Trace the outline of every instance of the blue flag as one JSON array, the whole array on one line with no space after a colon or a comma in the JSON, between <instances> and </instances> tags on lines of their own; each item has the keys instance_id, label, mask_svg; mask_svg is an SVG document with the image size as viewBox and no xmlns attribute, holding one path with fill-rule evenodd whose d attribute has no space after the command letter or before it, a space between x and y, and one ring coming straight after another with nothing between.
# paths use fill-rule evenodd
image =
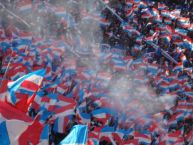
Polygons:
<instances>
[{"instance_id":1,"label":"blue flag","mask_svg":"<svg viewBox=\"0 0 193 145\"><path fill-rule=\"evenodd\" d=\"M87 138L88 134L88 127L85 125L75 125L72 129L70 133L61 141L59 145L86 145Z\"/></svg>"}]
</instances>

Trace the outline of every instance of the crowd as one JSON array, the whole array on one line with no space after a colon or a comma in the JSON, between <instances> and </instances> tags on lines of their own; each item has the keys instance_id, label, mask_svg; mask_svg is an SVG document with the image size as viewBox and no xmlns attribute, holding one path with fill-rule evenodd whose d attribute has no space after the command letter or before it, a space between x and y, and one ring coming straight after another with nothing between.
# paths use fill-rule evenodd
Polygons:
<instances>
[{"instance_id":1,"label":"crowd","mask_svg":"<svg viewBox=\"0 0 193 145\"><path fill-rule=\"evenodd\" d=\"M41 124L38 130L35 125L30 128L34 131L33 127L37 129L31 137L25 137L28 143L37 144L46 140L47 142L42 144L58 144L69 132L72 127L77 124L86 124L89 128L87 144L95 144L108 145L145 144L159 145L164 144L180 144L188 145L193 143L193 42L193 27L192 23L193 15L193 2L190 0L181 1L141 0L117 0L98 2L93 2L93 11L84 6L79 7L90 0L84 0L80 2L75 0L63 1L46 0L42 1L21 1L11 0L2 2L5 8L1 9L0 28L0 68L1 72L0 77L1 85L0 89L1 99L0 103L12 106L16 110L20 111L31 119L33 123L38 122ZM9 102L8 85L8 81L14 81L26 74L43 68L46 70L41 88L35 94L34 101L27 105L28 111L23 108L23 104L26 104L26 98L31 98L31 94L19 87L16 94L16 103ZM92 41L92 45L84 40L91 40L77 30L83 19L88 19L88 18L100 25L102 32L102 42L95 44L101 40ZM5 9L9 10L21 16L31 26L31 30L12 16L8 15ZM90 49L89 56L76 51L76 50L86 46ZM47 137L41 138L43 128L48 125L50 130L47 132ZM0 114L6 119L6 110L4 113L0 105ZM25 2L30 2L30 8L22 7ZM172 105L166 101L159 101L165 99L166 96L168 101L173 100ZM89 33L90 28L88 27L88 31L83 33ZM102 9L101 14L96 14ZM91 34L101 36L98 33ZM96 15L91 14L94 10Z\"/></svg>"}]
</instances>

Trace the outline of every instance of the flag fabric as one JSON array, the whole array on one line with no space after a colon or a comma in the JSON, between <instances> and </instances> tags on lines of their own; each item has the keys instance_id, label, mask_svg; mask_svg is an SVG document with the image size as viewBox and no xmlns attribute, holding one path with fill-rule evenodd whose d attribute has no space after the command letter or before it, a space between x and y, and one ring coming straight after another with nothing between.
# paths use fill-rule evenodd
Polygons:
<instances>
[{"instance_id":1,"label":"flag fabric","mask_svg":"<svg viewBox=\"0 0 193 145\"><path fill-rule=\"evenodd\" d=\"M67 117L69 116L63 117L64 116L60 117L57 117L54 122L54 125L53 130L58 133L65 133L66 131L67 126L70 120L71 119Z\"/></svg>"},{"instance_id":2,"label":"flag fabric","mask_svg":"<svg viewBox=\"0 0 193 145\"><path fill-rule=\"evenodd\" d=\"M91 115L86 113L81 112L79 108L77 108L77 112L76 112L78 120L79 123L84 124L90 123L91 119Z\"/></svg>"},{"instance_id":3,"label":"flag fabric","mask_svg":"<svg viewBox=\"0 0 193 145\"><path fill-rule=\"evenodd\" d=\"M26 1L18 2L17 8L18 6L19 11L22 13L30 13L32 10L32 2L29 0L24 0Z\"/></svg>"},{"instance_id":4,"label":"flag fabric","mask_svg":"<svg viewBox=\"0 0 193 145\"><path fill-rule=\"evenodd\" d=\"M50 127L49 124L46 124L42 130L40 138L40 143L37 144L40 145L45 145L49 144L49 132L50 134L49 127Z\"/></svg>"},{"instance_id":5,"label":"flag fabric","mask_svg":"<svg viewBox=\"0 0 193 145\"><path fill-rule=\"evenodd\" d=\"M87 140L88 136L88 127L85 125L75 125L72 129L70 133L58 144L61 145L86 145Z\"/></svg>"},{"instance_id":6,"label":"flag fabric","mask_svg":"<svg viewBox=\"0 0 193 145\"><path fill-rule=\"evenodd\" d=\"M0 139L1 144L2 143L4 142L9 143L4 145L7 145L12 144L17 145L21 145L18 140L18 139L22 133L26 130L29 124L30 123L23 122L25 121L17 120L5 120L0 126L1 126L0 128L2 129L1 131L5 130L3 131L5 132L1 132L4 137L5 138Z\"/></svg>"},{"instance_id":7,"label":"flag fabric","mask_svg":"<svg viewBox=\"0 0 193 145\"><path fill-rule=\"evenodd\" d=\"M183 36L186 36L188 31L184 29L182 29L176 28L175 31L175 33Z\"/></svg>"},{"instance_id":8,"label":"flag fabric","mask_svg":"<svg viewBox=\"0 0 193 145\"><path fill-rule=\"evenodd\" d=\"M20 78L13 82L9 82L8 85L8 90L10 94L10 98L9 99L10 103L14 104L18 101L15 99L17 99L15 95L15 92L21 87L25 90L29 91L30 92L34 93L39 89L42 82L43 78L45 74L45 70L43 69L36 71L26 75Z\"/></svg>"},{"instance_id":9,"label":"flag fabric","mask_svg":"<svg viewBox=\"0 0 193 145\"><path fill-rule=\"evenodd\" d=\"M54 114L55 117L64 116L64 117L67 116L74 115L75 114L75 110L76 104L71 104L64 106L57 108L56 108L53 110Z\"/></svg>"},{"instance_id":10,"label":"flag fabric","mask_svg":"<svg viewBox=\"0 0 193 145\"><path fill-rule=\"evenodd\" d=\"M57 7L55 13L57 16L61 17L66 16L66 10L62 7Z\"/></svg>"}]
</instances>

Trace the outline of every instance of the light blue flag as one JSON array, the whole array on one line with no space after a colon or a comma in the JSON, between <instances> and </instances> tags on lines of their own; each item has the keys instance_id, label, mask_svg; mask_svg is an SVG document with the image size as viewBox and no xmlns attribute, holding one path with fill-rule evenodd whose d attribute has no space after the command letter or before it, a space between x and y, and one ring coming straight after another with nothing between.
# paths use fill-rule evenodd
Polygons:
<instances>
[{"instance_id":1,"label":"light blue flag","mask_svg":"<svg viewBox=\"0 0 193 145\"><path fill-rule=\"evenodd\" d=\"M85 125L75 125L72 129L70 133L61 141L59 145L86 145L87 138L88 134L88 127Z\"/></svg>"}]
</instances>

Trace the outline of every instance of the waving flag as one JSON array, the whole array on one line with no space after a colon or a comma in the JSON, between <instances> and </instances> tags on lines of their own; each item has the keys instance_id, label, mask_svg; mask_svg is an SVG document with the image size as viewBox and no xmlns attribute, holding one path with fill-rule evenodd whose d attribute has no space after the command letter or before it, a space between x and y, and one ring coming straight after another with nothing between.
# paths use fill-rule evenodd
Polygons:
<instances>
[{"instance_id":1,"label":"waving flag","mask_svg":"<svg viewBox=\"0 0 193 145\"><path fill-rule=\"evenodd\" d=\"M101 130L100 136L100 140L105 140L110 142L114 144L116 144L113 137L114 127L106 126Z\"/></svg>"},{"instance_id":2,"label":"waving flag","mask_svg":"<svg viewBox=\"0 0 193 145\"><path fill-rule=\"evenodd\" d=\"M93 132L89 132L88 135L87 145L99 145L99 133L95 131L91 131Z\"/></svg>"},{"instance_id":3,"label":"waving flag","mask_svg":"<svg viewBox=\"0 0 193 145\"><path fill-rule=\"evenodd\" d=\"M153 17L153 16L149 9L145 9L142 11L143 13L141 17L145 19L148 19Z\"/></svg>"},{"instance_id":4,"label":"waving flag","mask_svg":"<svg viewBox=\"0 0 193 145\"><path fill-rule=\"evenodd\" d=\"M159 11L157 9L153 8L152 11L153 16L155 17L160 16Z\"/></svg>"},{"instance_id":5,"label":"waving flag","mask_svg":"<svg viewBox=\"0 0 193 145\"><path fill-rule=\"evenodd\" d=\"M31 33L33 32L23 31L20 30L18 33L18 35L21 39L22 42L28 44L28 46L30 42L31 42L33 34Z\"/></svg>"},{"instance_id":6,"label":"waving flag","mask_svg":"<svg viewBox=\"0 0 193 145\"><path fill-rule=\"evenodd\" d=\"M158 3L158 10L164 10L167 6L166 5L162 3Z\"/></svg>"},{"instance_id":7,"label":"waving flag","mask_svg":"<svg viewBox=\"0 0 193 145\"><path fill-rule=\"evenodd\" d=\"M183 36L186 36L188 32L187 30L183 29L176 28L175 31L175 33Z\"/></svg>"},{"instance_id":8,"label":"waving flag","mask_svg":"<svg viewBox=\"0 0 193 145\"><path fill-rule=\"evenodd\" d=\"M152 75L156 75L158 72L158 65L156 64L149 64L147 68L148 74Z\"/></svg>"},{"instance_id":9,"label":"waving flag","mask_svg":"<svg viewBox=\"0 0 193 145\"><path fill-rule=\"evenodd\" d=\"M150 144L151 142L151 135L146 133L134 132L135 139L138 139L139 142L146 144Z\"/></svg>"},{"instance_id":10,"label":"waving flag","mask_svg":"<svg viewBox=\"0 0 193 145\"><path fill-rule=\"evenodd\" d=\"M9 82L8 85L8 90L10 94L10 96L9 101L13 104L15 104L17 100L15 94L15 93L18 89L22 87L23 89L29 91L27 92L35 93L39 89L42 82L43 78L45 74L45 70L43 69L36 71L28 74L20 78L13 82Z\"/></svg>"},{"instance_id":11,"label":"waving flag","mask_svg":"<svg viewBox=\"0 0 193 145\"><path fill-rule=\"evenodd\" d=\"M37 145L45 145L50 143L48 143L49 135L49 124L46 124L43 129L41 133L40 139L40 143Z\"/></svg>"},{"instance_id":12,"label":"waving flag","mask_svg":"<svg viewBox=\"0 0 193 145\"><path fill-rule=\"evenodd\" d=\"M57 16L61 17L66 15L66 10L62 7L57 7L55 13Z\"/></svg>"},{"instance_id":13,"label":"waving flag","mask_svg":"<svg viewBox=\"0 0 193 145\"><path fill-rule=\"evenodd\" d=\"M183 71L183 67L184 68L182 63L178 63L173 69L174 73L175 72Z\"/></svg>"},{"instance_id":14,"label":"waving flag","mask_svg":"<svg viewBox=\"0 0 193 145\"><path fill-rule=\"evenodd\" d=\"M24 1L23 1L19 3L18 4L17 6L20 12L23 13L30 13L32 9L32 2L30 0L26 0Z\"/></svg>"},{"instance_id":15,"label":"waving flag","mask_svg":"<svg viewBox=\"0 0 193 145\"><path fill-rule=\"evenodd\" d=\"M161 13L162 16L166 17L170 17L170 11L166 10L162 10Z\"/></svg>"},{"instance_id":16,"label":"waving flag","mask_svg":"<svg viewBox=\"0 0 193 145\"><path fill-rule=\"evenodd\" d=\"M54 112L55 113L55 117L63 116L66 117L64 116L74 115L75 114L74 109L75 111L76 104L69 104L69 105L62 107L61 107L54 109L53 113Z\"/></svg>"},{"instance_id":17,"label":"waving flag","mask_svg":"<svg viewBox=\"0 0 193 145\"><path fill-rule=\"evenodd\" d=\"M1 123L0 124L0 144L3 145L10 145L8 144L20 145L18 141L18 137L27 129L28 125L29 124L25 122L20 120L6 120Z\"/></svg>"},{"instance_id":18,"label":"waving flag","mask_svg":"<svg viewBox=\"0 0 193 145\"><path fill-rule=\"evenodd\" d=\"M101 15L99 21L99 22L102 28L103 27L110 25L110 23L108 19L105 19L107 18L103 15Z\"/></svg>"},{"instance_id":19,"label":"waving flag","mask_svg":"<svg viewBox=\"0 0 193 145\"><path fill-rule=\"evenodd\" d=\"M55 119L54 126L53 130L58 133L65 133L66 131L66 129L70 120L68 117L58 117Z\"/></svg>"},{"instance_id":20,"label":"waving flag","mask_svg":"<svg viewBox=\"0 0 193 145\"><path fill-rule=\"evenodd\" d=\"M159 38L165 41L166 43L170 43L171 39L172 39L172 35L163 34L163 35L158 36L161 37Z\"/></svg>"},{"instance_id":21,"label":"waving flag","mask_svg":"<svg viewBox=\"0 0 193 145\"><path fill-rule=\"evenodd\" d=\"M59 145L86 145L88 133L88 127L84 125L75 125L72 129L70 133L69 133L67 137L62 140Z\"/></svg>"},{"instance_id":22,"label":"waving flag","mask_svg":"<svg viewBox=\"0 0 193 145\"><path fill-rule=\"evenodd\" d=\"M181 17L179 19L178 17L178 22L180 25L181 26L184 28L186 28L190 27L190 22L189 18Z\"/></svg>"},{"instance_id":23,"label":"waving flag","mask_svg":"<svg viewBox=\"0 0 193 145\"><path fill-rule=\"evenodd\" d=\"M92 112L93 117L97 120L103 123L106 123L108 119L109 119L111 115L115 114L116 113L112 110L108 108L99 108L101 109L97 109Z\"/></svg>"},{"instance_id":24,"label":"waving flag","mask_svg":"<svg viewBox=\"0 0 193 145\"><path fill-rule=\"evenodd\" d=\"M187 36L184 40L183 46L187 49L192 51L193 49L193 40L188 37Z\"/></svg>"}]
</instances>

